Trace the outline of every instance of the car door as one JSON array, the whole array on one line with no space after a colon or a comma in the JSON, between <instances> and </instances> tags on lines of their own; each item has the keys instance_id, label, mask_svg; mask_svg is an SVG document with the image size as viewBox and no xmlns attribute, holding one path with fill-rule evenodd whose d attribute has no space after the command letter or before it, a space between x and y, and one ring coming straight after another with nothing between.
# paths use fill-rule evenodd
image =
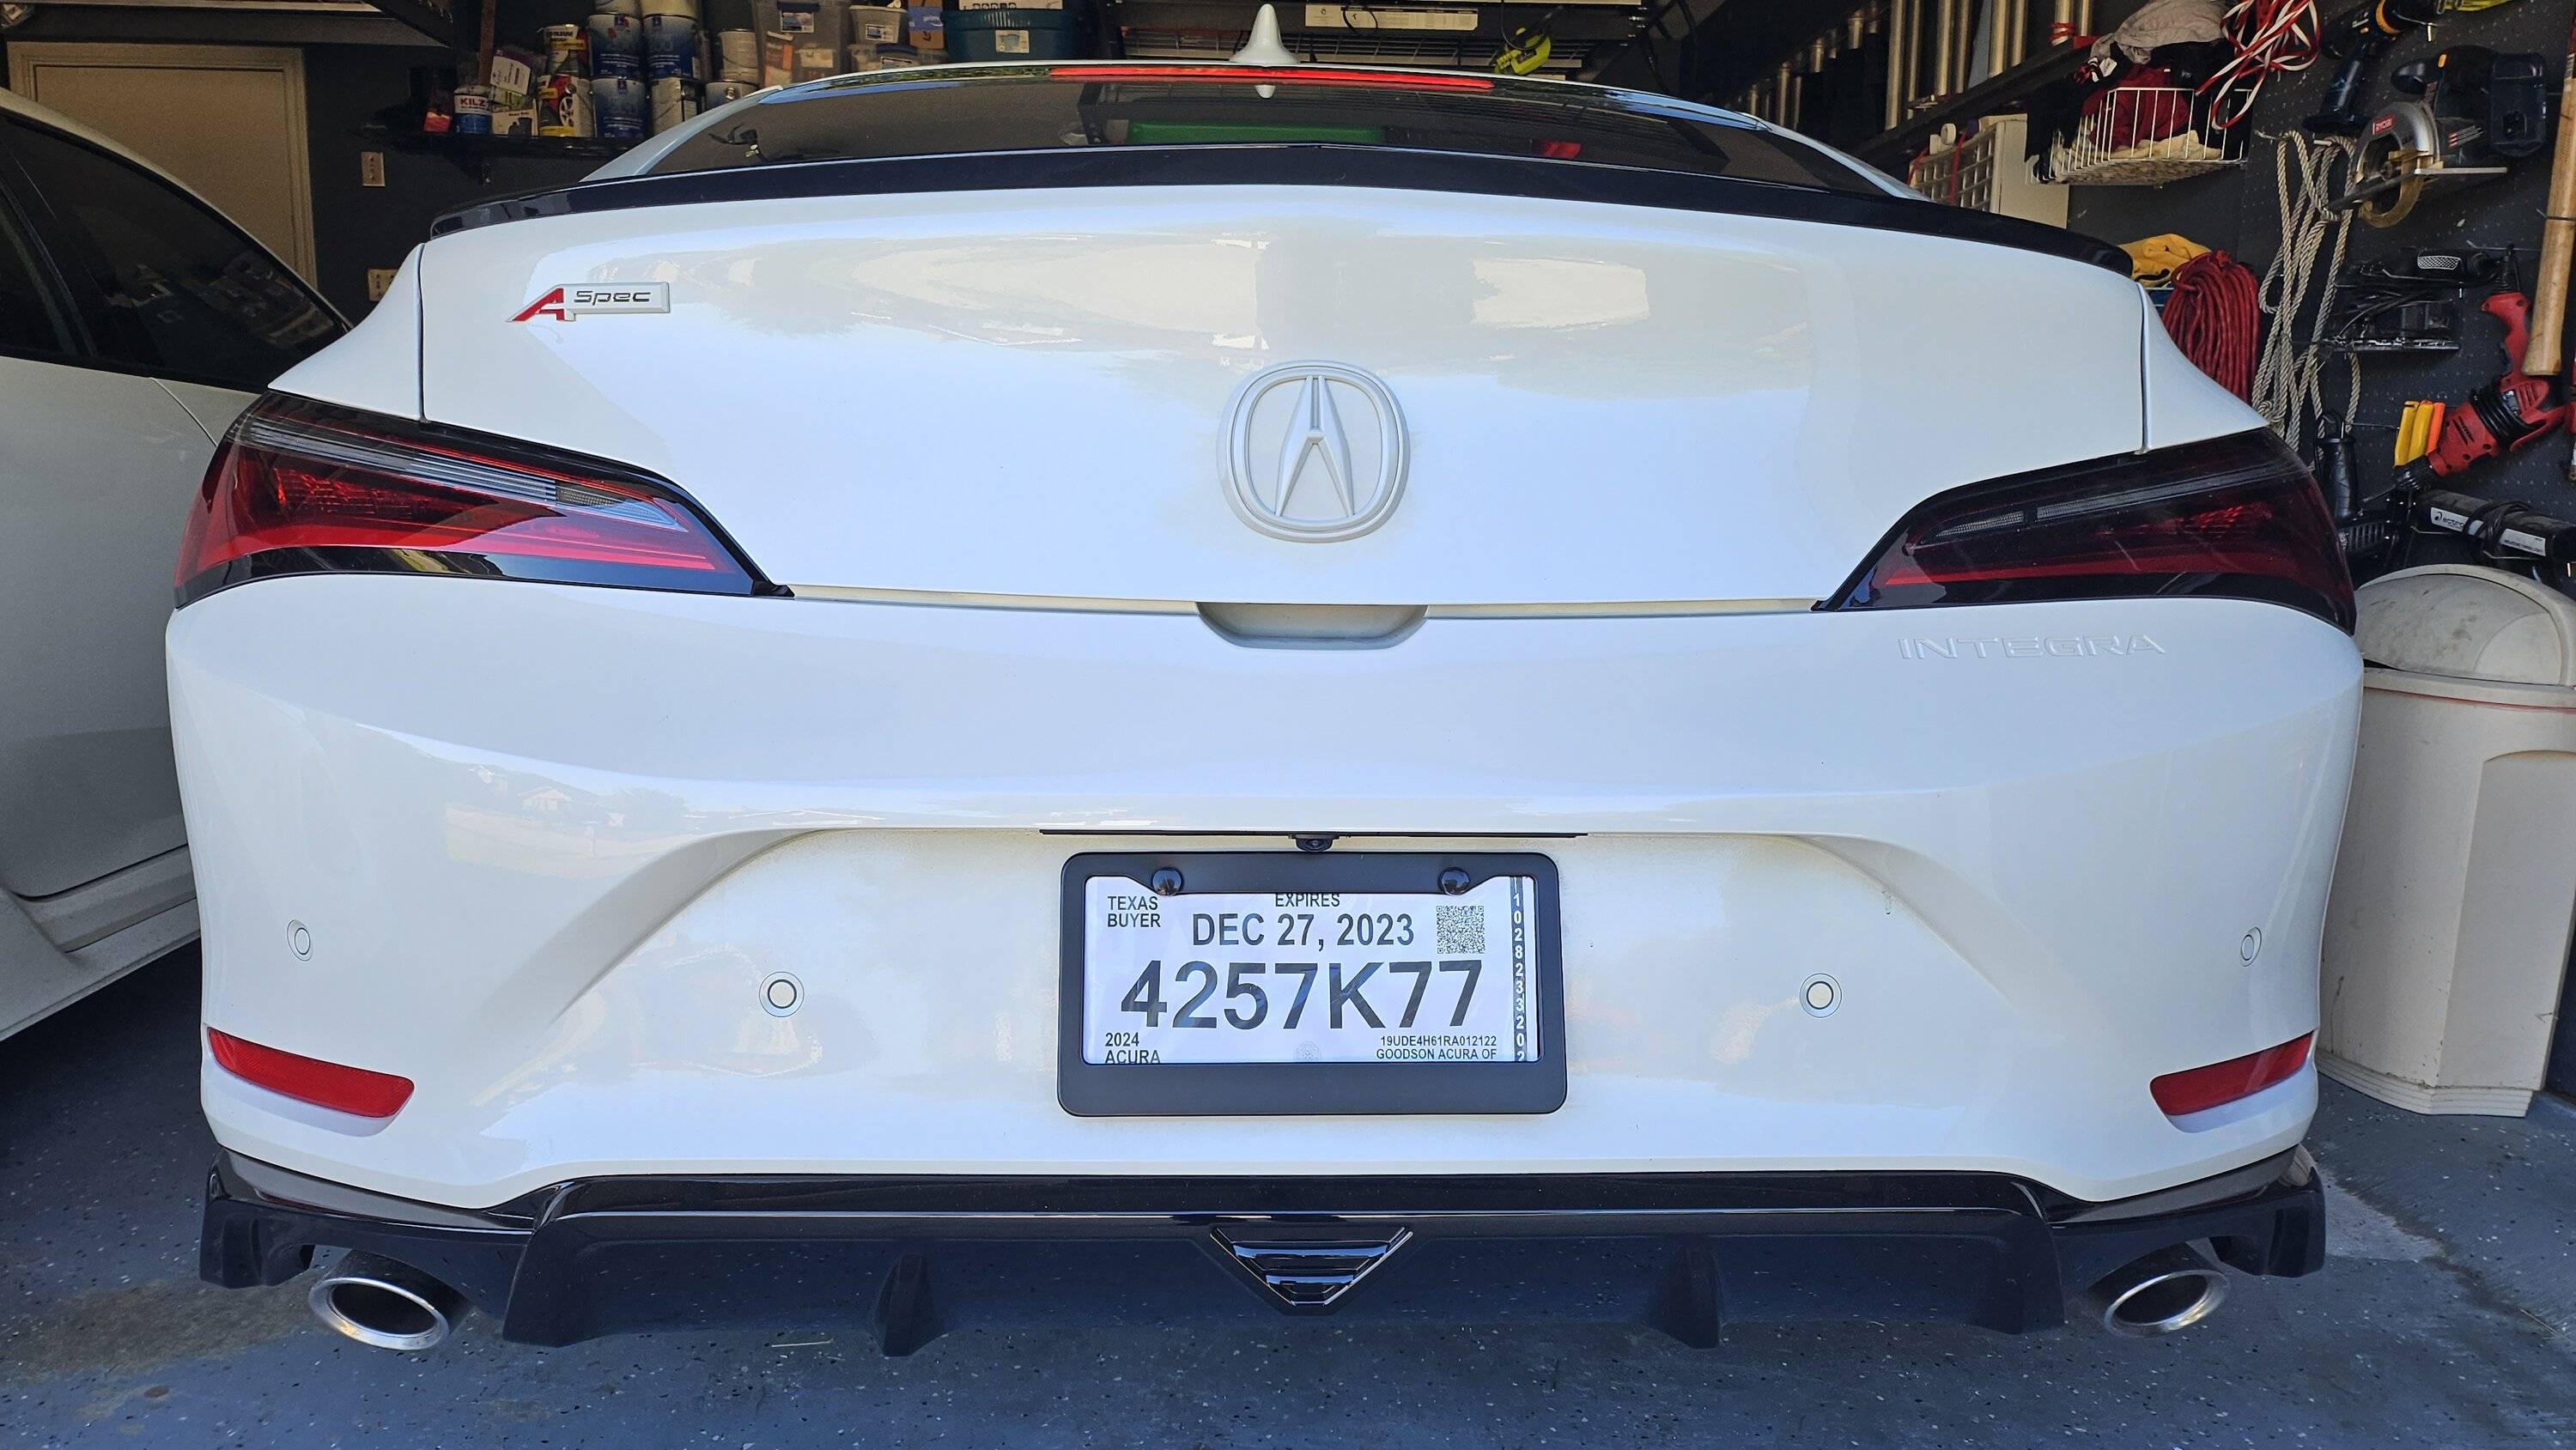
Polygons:
<instances>
[{"instance_id":1,"label":"car door","mask_svg":"<svg viewBox=\"0 0 2576 1450\"><path fill-rule=\"evenodd\" d=\"M337 317L252 240L183 190L82 137L0 111L0 298L15 291L0 319L0 518L0 769L0 886L21 900L58 898L184 845L170 745L160 645L185 506L223 429L274 375L343 330Z\"/></svg>"}]
</instances>

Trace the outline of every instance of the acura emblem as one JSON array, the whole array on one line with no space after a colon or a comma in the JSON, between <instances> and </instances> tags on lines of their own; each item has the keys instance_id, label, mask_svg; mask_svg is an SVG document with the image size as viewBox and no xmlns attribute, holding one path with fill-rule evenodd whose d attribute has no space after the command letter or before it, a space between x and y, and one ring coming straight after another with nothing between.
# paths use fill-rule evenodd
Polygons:
<instances>
[{"instance_id":1,"label":"acura emblem","mask_svg":"<svg viewBox=\"0 0 2576 1450\"><path fill-rule=\"evenodd\" d=\"M1398 504L1404 480L1407 447L1403 423L1393 396L1378 378L1358 368L1327 362L1298 362L1267 368L1248 379L1236 393L1227 417L1225 475L1228 499L1243 522L1271 536L1294 541L1325 542L1357 537L1380 525Z\"/></svg>"}]
</instances>

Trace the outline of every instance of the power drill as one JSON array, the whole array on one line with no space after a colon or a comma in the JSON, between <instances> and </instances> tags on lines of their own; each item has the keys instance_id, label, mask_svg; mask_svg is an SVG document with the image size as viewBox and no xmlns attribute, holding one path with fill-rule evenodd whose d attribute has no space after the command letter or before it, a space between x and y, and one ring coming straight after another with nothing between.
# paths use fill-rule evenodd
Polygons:
<instances>
[{"instance_id":1,"label":"power drill","mask_svg":"<svg viewBox=\"0 0 2576 1450\"><path fill-rule=\"evenodd\" d=\"M2323 109L2301 122L2303 130L2326 135L2358 135L2373 117L2363 111L2369 78L2395 38L2418 25L2429 29L2438 13L2439 0L2365 0L2331 22L2322 41L2325 53L2339 62L2326 90Z\"/></svg>"},{"instance_id":2,"label":"power drill","mask_svg":"<svg viewBox=\"0 0 2576 1450\"><path fill-rule=\"evenodd\" d=\"M2423 459L2400 474L2401 482L2422 483L2421 468L2442 479L2452 477L2488 458L2525 446L2567 420L2569 404L2550 405L2551 381L2519 371L2527 339L2530 303L2520 291L2498 291L2487 298L2481 309L2505 323L2508 371L2472 392L2464 404L2447 410L2440 430Z\"/></svg>"}]
</instances>

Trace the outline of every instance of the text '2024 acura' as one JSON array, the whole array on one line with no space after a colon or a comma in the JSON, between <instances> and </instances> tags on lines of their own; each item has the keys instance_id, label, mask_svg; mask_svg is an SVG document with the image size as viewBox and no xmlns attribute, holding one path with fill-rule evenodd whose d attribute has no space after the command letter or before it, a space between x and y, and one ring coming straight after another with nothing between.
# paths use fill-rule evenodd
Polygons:
<instances>
[{"instance_id":1,"label":"text '2024 acura'","mask_svg":"<svg viewBox=\"0 0 2576 1450\"><path fill-rule=\"evenodd\" d=\"M293 371L235 427L192 513L167 648L180 768L204 905L206 1109L219 1143L202 1248L217 1283L277 1283L344 1249L316 1305L371 1343L427 1345L469 1304L537 1344L667 1324L850 1317L901 1351L950 1326L1039 1314L1638 1318L1700 1343L1731 1321L1840 1315L2049 1326L2084 1294L2115 1329L2178 1328L2216 1305L2224 1270L2299 1275L2322 1262L2321 1194L2306 1156L2319 927L2350 767L2359 670L2349 584L2319 495L2290 452L2176 352L2114 254L2068 234L1934 206L1813 145L1726 112L1589 86L1351 68L1084 64L937 69L806 84L721 108L575 185L451 215L353 335Z\"/></svg>"}]
</instances>

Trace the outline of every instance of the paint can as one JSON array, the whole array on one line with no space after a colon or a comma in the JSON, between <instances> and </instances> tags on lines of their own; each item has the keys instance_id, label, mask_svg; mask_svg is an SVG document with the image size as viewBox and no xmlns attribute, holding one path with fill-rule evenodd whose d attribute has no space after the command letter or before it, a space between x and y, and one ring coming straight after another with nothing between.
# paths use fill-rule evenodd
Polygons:
<instances>
[{"instance_id":1,"label":"paint can","mask_svg":"<svg viewBox=\"0 0 2576 1450\"><path fill-rule=\"evenodd\" d=\"M762 76L757 33L750 30L727 30L715 33L717 79L722 81L757 83Z\"/></svg>"},{"instance_id":2,"label":"paint can","mask_svg":"<svg viewBox=\"0 0 2576 1450\"><path fill-rule=\"evenodd\" d=\"M454 90L452 102L456 133L462 135L489 135L492 131L493 96L490 88L485 86L464 86Z\"/></svg>"},{"instance_id":3,"label":"paint can","mask_svg":"<svg viewBox=\"0 0 2576 1450\"><path fill-rule=\"evenodd\" d=\"M545 73L549 75L568 75L586 76L588 72L588 42L584 26L564 24L542 27L540 35L545 55Z\"/></svg>"},{"instance_id":4,"label":"paint can","mask_svg":"<svg viewBox=\"0 0 2576 1450\"><path fill-rule=\"evenodd\" d=\"M651 118L651 131L656 134L675 128L694 118L698 113L696 83L688 79L674 76L653 79L649 83Z\"/></svg>"},{"instance_id":5,"label":"paint can","mask_svg":"<svg viewBox=\"0 0 2576 1450\"><path fill-rule=\"evenodd\" d=\"M694 79L698 64L698 41L697 22L693 16L676 14L648 14L643 18L646 74L651 79L682 78Z\"/></svg>"},{"instance_id":6,"label":"paint can","mask_svg":"<svg viewBox=\"0 0 2576 1450\"><path fill-rule=\"evenodd\" d=\"M559 72L548 76L539 86L537 97L537 134L544 136L569 137L588 137L597 135L596 120L593 114L589 79L579 75Z\"/></svg>"},{"instance_id":7,"label":"paint can","mask_svg":"<svg viewBox=\"0 0 2576 1450\"><path fill-rule=\"evenodd\" d=\"M653 79L696 76L698 63L698 8L696 0L642 0L646 76Z\"/></svg>"},{"instance_id":8,"label":"paint can","mask_svg":"<svg viewBox=\"0 0 2576 1450\"><path fill-rule=\"evenodd\" d=\"M610 139L637 139L645 135L650 112L647 84L640 76L599 76L592 81L591 92L598 136Z\"/></svg>"},{"instance_id":9,"label":"paint can","mask_svg":"<svg viewBox=\"0 0 2576 1450\"><path fill-rule=\"evenodd\" d=\"M702 113L743 98L753 93L758 88L749 81L720 80L707 83L702 90L700 109Z\"/></svg>"},{"instance_id":10,"label":"paint can","mask_svg":"<svg viewBox=\"0 0 2576 1450\"><path fill-rule=\"evenodd\" d=\"M641 0L597 0L597 8L600 12L639 19L642 13Z\"/></svg>"},{"instance_id":11,"label":"paint can","mask_svg":"<svg viewBox=\"0 0 2576 1450\"><path fill-rule=\"evenodd\" d=\"M644 72L644 38L641 19L635 16L604 11L591 14L586 27L593 76L641 77Z\"/></svg>"}]
</instances>

